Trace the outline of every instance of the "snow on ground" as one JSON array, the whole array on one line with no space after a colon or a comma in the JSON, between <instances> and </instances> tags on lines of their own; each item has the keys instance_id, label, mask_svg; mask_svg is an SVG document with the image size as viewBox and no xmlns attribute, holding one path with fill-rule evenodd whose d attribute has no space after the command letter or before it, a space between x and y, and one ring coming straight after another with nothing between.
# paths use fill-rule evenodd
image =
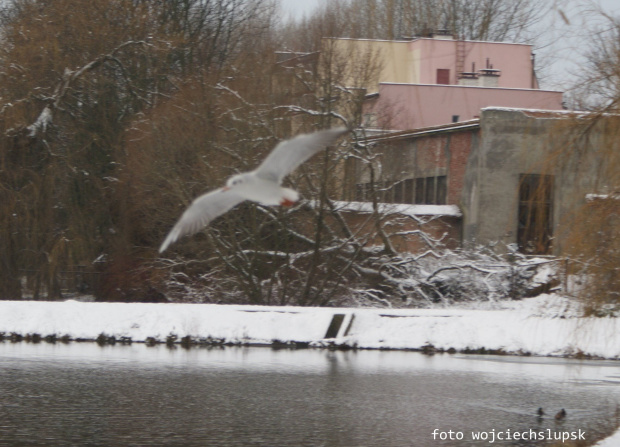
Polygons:
<instances>
[{"instance_id":1,"label":"snow on ground","mask_svg":"<svg viewBox=\"0 0 620 447\"><path fill-rule=\"evenodd\" d=\"M478 303L458 308L428 309L315 308L193 304L98 303L72 300L61 302L23 301L0 301L0 333L11 334L67 335L74 339L95 339L101 334L118 338L129 337L136 343L152 338L163 342L173 333L179 339L188 335L195 339L214 339L232 343L242 343L305 342L318 346L334 343L365 348L396 349L419 349L432 344L436 349L476 350L483 349L545 356L584 355L620 359L620 318L582 318L577 305L572 301L556 295L542 295L535 298L495 303ZM324 339L335 314L345 315L335 338ZM610 437L598 443L596 447L610 447L620 445L620 430Z\"/></svg>"},{"instance_id":2,"label":"snow on ground","mask_svg":"<svg viewBox=\"0 0 620 447\"><path fill-rule=\"evenodd\" d=\"M620 446L620 430L619 430L614 433L614 434L607 438L597 443L594 447L616 447Z\"/></svg>"},{"instance_id":3,"label":"snow on ground","mask_svg":"<svg viewBox=\"0 0 620 447\"><path fill-rule=\"evenodd\" d=\"M570 300L554 295L543 295L536 298L505 302L495 307L424 309L314 308L197 304L96 303L75 301L53 302L29 301L0 301L0 333L11 334L68 335L72 338L95 339L101 334L117 338L128 337L138 343L150 337L163 342L170 335L176 335L179 339L188 335L195 339L215 339L233 343L271 343L275 340L312 343L320 346L330 342L362 348L387 349L419 349L430 344L437 349L475 350L484 349L545 356L588 355L607 358L620 358L620 318L580 318ZM335 314L345 315L339 330L333 339L324 339Z\"/></svg>"}]
</instances>

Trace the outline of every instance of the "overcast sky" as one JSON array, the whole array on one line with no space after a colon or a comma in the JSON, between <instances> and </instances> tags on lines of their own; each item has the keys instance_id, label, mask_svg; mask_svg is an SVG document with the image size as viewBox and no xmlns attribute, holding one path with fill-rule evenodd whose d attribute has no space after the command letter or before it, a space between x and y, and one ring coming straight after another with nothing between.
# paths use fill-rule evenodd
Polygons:
<instances>
[{"instance_id":1,"label":"overcast sky","mask_svg":"<svg viewBox=\"0 0 620 447\"><path fill-rule=\"evenodd\" d=\"M551 63L550 67L542 73L548 75L542 79L542 88L565 90L573 83L584 65L584 56L588 50L593 31L608 28L609 22L601 17L601 11L617 18L620 14L620 0L555 0L555 11L550 14L544 25L548 34L546 38L547 44L536 50L538 54L537 60L542 64ZM569 20L567 24L561 13Z\"/></svg>"},{"instance_id":2,"label":"overcast sky","mask_svg":"<svg viewBox=\"0 0 620 447\"><path fill-rule=\"evenodd\" d=\"M296 17L300 17L312 11L319 3L327 1L338 1L336 0L279 0L281 3L284 11ZM571 4L592 4L599 5L605 9L611 11L620 11L620 0L555 0L552 2L561 8L567 8Z\"/></svg>"},{"instance_id":3,"label":"overcast sky","mask_svg":"<svg viewBox=\"0 0 620 447\"><path fill-rule=\"evenodd\" d=\"M285 13L297 18L302 17L310 12L319 4L319 0L279 0Z\"/></svg>"},{"instance_id":4,"label":"overcast sky","mask_svg":"<svg viewBox=\"0 0 620 447\"><path fill-rule=\"evenodd\" d=\"M541 47L535 50L540 70L542 88L562 90L566 90L583 64L582 54L587 51L587 44L590 31L597 23L603 26L600 16L595 10L599 8L614 16L620 16L620 0L551 0L555 10L546 18L544 26L546 38L540 41ZM280 0L283 13L290 17L299 18L312 12L318 5L327 1L338 1L336 0ZM564 16L568 19L569 24L565 22Z\"/></svg>"}]
</instances>

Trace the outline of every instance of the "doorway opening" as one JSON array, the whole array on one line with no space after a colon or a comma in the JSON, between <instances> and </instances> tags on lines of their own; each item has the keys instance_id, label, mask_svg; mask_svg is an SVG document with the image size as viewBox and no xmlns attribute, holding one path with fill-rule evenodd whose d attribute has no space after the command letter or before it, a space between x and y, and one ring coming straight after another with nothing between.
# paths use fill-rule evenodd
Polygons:
<instances>
[{"instance_id":1,"label":"doorway opening","mask_svg":"<svg viewBox=\"0 0 620 447\"><path fill-rule=\"evenodd\" d=\"M553 234L552 214L553 210L552 204L554 177L550 175L532 174L524 174L520 175L519 192L518 227L517 241L520 252L528 254L549 254L551 250L551 245Z\"/></svg>"}]
</instances>

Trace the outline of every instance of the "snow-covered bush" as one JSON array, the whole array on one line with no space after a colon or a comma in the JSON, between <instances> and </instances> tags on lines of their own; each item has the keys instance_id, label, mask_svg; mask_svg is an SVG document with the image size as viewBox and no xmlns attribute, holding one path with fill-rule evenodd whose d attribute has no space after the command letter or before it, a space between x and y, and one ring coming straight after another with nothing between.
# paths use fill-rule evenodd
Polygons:
<instances>
[{"instance_id":1,"label":"snow-covered bush","mask_svg":"<svg viewBox=\"0 0 620 447\"><path fill-rule=\"evenodd\" d=\"M431 250L422 255L402 254L391 257L378 257L372 261L381 279L365 289L361 287L356 288L353 295L356 304L401 306L431 306L461 302L490 301L517 299L547 291L559 283L557 269L560 261L552 258L529 258L509 248L507 254L498 254L487 248L475 247L470 249L452 250Z\"/></svg>"}]
</instances>

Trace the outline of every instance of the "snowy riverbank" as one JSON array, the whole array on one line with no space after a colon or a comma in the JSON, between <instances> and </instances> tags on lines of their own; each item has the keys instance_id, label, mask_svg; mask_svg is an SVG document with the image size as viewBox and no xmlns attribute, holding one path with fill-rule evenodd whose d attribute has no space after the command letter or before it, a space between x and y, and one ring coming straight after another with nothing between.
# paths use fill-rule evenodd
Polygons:
<instances>
[{"instance_id":1,"label":"snowy riverbank","mask_svg":"<svg viewBox=\"0 0 620 447\"><path fill-rule=\"evenodd\" d=\"M620 360L620 318L581 318L574 302L555 295L543 295L536 298L499 303L475 304L467 308L393 310L389 309L317 308L190 304L97 303L72 301L56 302L26 301L0 301L0 334L7 338L37 334L42 337L95 340L103 334L118 341L131 339L132 342L167 341L179 342L188 335L195 341L241 344L266 344L294 342L310 346L324 346L332 344L371 349L427 349L467 351L489 351L546 356L592 356ZM607 447L618 445L620 435L620 430L596 446Z\"/></svg>"},{"instance_id":2,"label":"snowy riverbank","mask_svg":"<svg viewBox=\"0 0 620 447\"><path fill-rule=\"evenodd\" d=\"M68 337L72 339L96 339L101 335L138 342L176 340L189 336L194 340L214 340L225 343L270 344L274 342L292 342L320 346L332 343L366 349L420 349L431 346L438 350L477 351L481 350L545 356L592 356L613 359L620 359L620 320L616 318L580 318L569 300L555 295L544 295L539 297L473 308L421 309L398 310L392 309L313 308L194 304L163 304L13 301L0 301L0 332L6 337L11 334Z\"/></svg>"}]
</instances>

